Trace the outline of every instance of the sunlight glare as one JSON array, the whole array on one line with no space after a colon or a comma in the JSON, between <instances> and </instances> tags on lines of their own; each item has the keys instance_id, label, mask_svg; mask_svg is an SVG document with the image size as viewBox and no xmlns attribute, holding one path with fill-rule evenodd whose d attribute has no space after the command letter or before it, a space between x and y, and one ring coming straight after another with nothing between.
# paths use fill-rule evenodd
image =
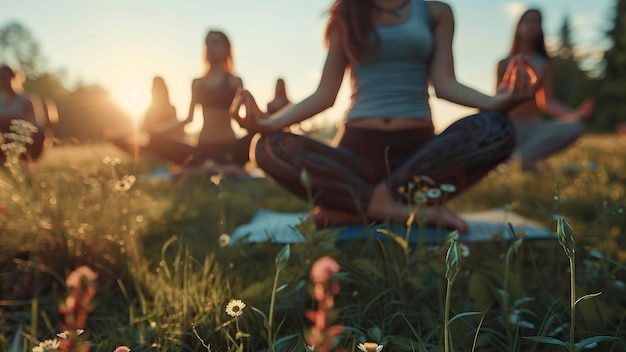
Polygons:
<instances>
[{"instance_id":1,"label":"sunlight glare","mask_svg":"<svg viewBox=\"0 0 626 352\"><path fill-rule=\"evenodd\" d=\"M508 15L511 20L516 20L527 10L527 6L524 3L520 2L509 2L503 5L505 13Z\"/></svg>"},{"instance_id":2,"label":"sunlight glare","mask_svg":"<svg viewBox=\"0 0 626 352\"><path fill-rule=\"evenodd\" d=\"M149 85L139 80L134 80L126 83L119 89L115 91L115 98L132 116L137 121L142 118L151 100L150 89Z\"/></svg>"}]
</instances>

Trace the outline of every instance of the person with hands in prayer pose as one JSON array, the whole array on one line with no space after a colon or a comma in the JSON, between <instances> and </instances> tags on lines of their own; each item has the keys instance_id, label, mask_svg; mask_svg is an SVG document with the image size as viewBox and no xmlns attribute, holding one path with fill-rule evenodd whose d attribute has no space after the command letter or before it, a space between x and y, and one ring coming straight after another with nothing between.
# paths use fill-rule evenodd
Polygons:
<instances>
[{"instance_id":1,"label":"person with hands in prayer pose","mask_svg":"<svg viewBox=\"0 0 626 352\"><path fill-rule=\"evenodd\" d=\"M538 75L542 78L542 85L535 94L535 99L531 99L510 110L508 114L512 121L516 132L517 145L512 154L513 158L518 158L521 163L522 170L533 171L537 169L537 164L550 155L564 149L569 146L581 136L585 129L584 121L592 117L594 110L594 102L590 99L585 100L577 109L573 109L560 102L554 97L553 76L554 69L552 60L548 54L545 45L542 27L542 16L540 11L536 9L529 9L523 13L518 22L509 55L498 63L497 72L499 84L504 78L506 70L513 58L519 55L524 55L534 66ZM556 117L550 121L543 117L543 113Z\"/></svg>"}]
</instances>

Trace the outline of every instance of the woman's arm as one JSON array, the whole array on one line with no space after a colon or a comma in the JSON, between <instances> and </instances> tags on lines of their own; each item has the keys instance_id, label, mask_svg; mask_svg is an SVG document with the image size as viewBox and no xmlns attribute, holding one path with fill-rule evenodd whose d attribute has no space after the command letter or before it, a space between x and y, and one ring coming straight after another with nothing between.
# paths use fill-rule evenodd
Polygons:
<instances>
[{"instance_id":1,"label":"woman's arm","mask_svg":"<svg viewBox=\"0 0 626 352\"><path fill-rule=\"evenodd\" d=\"M196 106L198 102L198 93L197 91L199 87L200 82L197 78L192 81L192 89L191 99L190 103L187 117L181 121L177 121L162 128L156 128L153 126L146 126L145 130L151 133L159 134L166 133L181 129L186 125L192 122Z\"/></svg>"},{"instance_id":2,"label":"woman's arm","mask_svg":"<svg viewBox=\"0 0 626 352\"><path fill-rule=\"evenodd\" d=\"M500 61L499 60L497 67L496 87L496 91L497 91L504 77L505 72L507 67L507 61L508 60L504 59Z\"/></svg>"},{"instance_id":3,"label":"woman's arm","mask_svg":"<svg viewBox=\"0 0 626 352\"><path fill-rule=\"evenodd\" d=\"M23 96L19 96L19 99L21 99L22 109L22 115L21 119L32 123L35 127L40 128L44 126L41 122L41 114L40 109L35 106L36 104L31 97Z\"/></svg>"},{"instance_id":4,"label":"woman's arm","mask_svg":"<svg viewBox=\"0 0 626 352\"><path fill-rule=\"evenodd\" d=\"M249 92L243 91L234 103L231 113L241 126L251 131L266 133L276 132L284 128L303 121L333 106L342 82L345 70L348 63L345 54L339 33L335 30L329 37L329 47L320 82L315 92L300 102L288 108L280 110L271 117L261 111ZM242 104L246 106L246 116L242 118L239 114L239 108Z\"/></svg>"},{"instance_id":5,"label":"woman's arm","mask_svg":"<svg viewBox=\"0 0 626 352\"><path fill-rule=\"evenodd\" d=\"M347 61L339 33L338 31L334 31L329 38L329 47L320 82L315 92L304 100L288 109L282 110L271 117L275 122L275 126L279 129L301 122L333 106L342 82L345 70L347 65Z\"/></svg>"},{"instance_id":6,"label":"woman's arm","mask_svg":"<svg viewBox=\"0 0 626 352\"><path fill-rule=\"evenodd\" d=\"M545 113L564 121L578 121L589 117L592 113L592 109L573 109L563 104L554 97L553 76L553 64L551 60L546 60L544 68L544 80L543 85L537 92L535 96L536 103L539 109ZM586 105L583 104L581 107Z\"/></svg>"},{"instance_id":7,"label":"woman's arm","mask_svg":"<svg viewBox=\"0 0 626 352\"><path fill-rule=\"evenodd\" d=\"M192 81L191 94L191 99L189 107L187 117L182 121L185 125L186 124L190 123L193 119L193 118L195 111L196 106L198 103L198 90L200 86L200 82L201 83L199 79L195 79Z\"/></svg>"},{"instance_id":8,"label":"woman's arm","mask_svg":"<svg viewBox=\"0 0 626 352\"><path fill-rule=\"evenodd\" d=\"M23 109L25 115L24 119L32 123L40 129L46 127L49 123L46 117L43 105L41 100L38 95L30 94L23 95L24 101L24 105Z\"/></svg>"},{"instance_id":9,"label":"woman's arm","mask_svg":"<svg viewBox=\"0 0 626 352\"><path fill-rule=\"evenodd\" d=\"M242 89L244 88L243 84L243 80L239 77L234 77L235 79L235 87L238 89Z\"/></svg>"},{"instance_id":10,"label":"woman's arm","mask_svg":"<svg viewBox=\"0 0 626 352\"><path fill-rule=\"evenodd\" d=\"M510 81L509 87L505 90L499 89L499 94L494 97L486 95L458 82L454 69L454 61L452 49L452 43L454 32L454 19L452 11L449 5L438 1L428 1L429 7L433 21L434 49L431 60L430 75L435 92L438 97L465 106L489 110L507 110L518 103L532 96L536 88L535 82L530 82L528 75L523 65L519 65L518 61L512 59L511 64L515 66L503 71L503 78ZM507 75L508 69L515 70L514 74Z\"/></svg>"},{"instance_id":11,"label":"woman's arm","mask_svg":"<svg viewBox=\"0 0 626 352\"><path fill-rule=\"evenodd\" d=\"M430 1L429 7L433 21L434 50L431 60L430 71L430 75L437 97L462 105L484 109L490 109L491 99L490 97L466 86L458 82L455 74L452 48L452 44L454 32L454 20L452 11L449 5L438 1Z\"/></svg>"}]
</instances>

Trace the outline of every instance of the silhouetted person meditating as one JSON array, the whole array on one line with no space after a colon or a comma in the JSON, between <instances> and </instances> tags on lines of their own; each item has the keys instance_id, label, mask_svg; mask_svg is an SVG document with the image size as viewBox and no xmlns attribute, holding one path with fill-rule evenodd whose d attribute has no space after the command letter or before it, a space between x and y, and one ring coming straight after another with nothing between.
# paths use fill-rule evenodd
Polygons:
<instances>
[{"instance_id":1,"label":"silhouetted person meditating","mask_svg":"<svg viewBox=\"0 0 626 352\"><path fill-rule=\"evenodd\" d=\"M205 39L205 63L207 68L205 74L201 77L194 79L191 86L192 95L187 117L181 121L176 121L166 126L151 126L147 123L144 129L150 133L150 141L146 150L160 157L182 166L192 167L205 166L199 170L190 170L186 167L184 172L222 172L230 174L238 174L245 173L244 166L249 160L249 150L251 140L254 134L250 133L242 137L237 137L231 125L231 117L229 113L229 108L238 89L243 87L243 80L234 74L231 44L229 39L222 31L210 30ZM202 107L203 125L199 135L197 144L192 145L171 136L172 132L179 131L192 121L197 106Z\"/></svg>"},{"instance_id":2,"label":"silhouetted person meditating","mask_svg":"<svg viewBox=\"0 0 626 352\"><path fill-rule=\"evenodd\" d=\"M336 0L332 5L325 35L328 46L327 57L317 90L303 101L271 115L261 111L249 91L241 91L232 107L232 116L251 133L262 133L254 149L255 163L277 182L298 196L308 200L308 193L300 178L304 169L310 175L312 200L317 207L313 215L318 224L343 224L382 221L406 222L415 207L408 204L406 191L417 178L426 175L433 180L433 188L445 184L455 185L456 190L448 189L447 200L467 189L509 156L515 144L513 127L505 112L517 104L532 97L539 84L529 63L518 56L512 60L502 85L495 96L486 96L458 82L455 76L452 49L454 21L451 8L443 2L416 0ZM284 128L310 118L333 105L346 69L350 70L352 85L352 103L335 147L307 137L284 132ZM449 101L484 110L479 113L457 121L439 135L435 136L428 101L428 83L433 85L438 96ZM434 225L440 218L443 226L464 232L468 229L465 221L448 209L434 205L442 199L432 200L418 209L417 218ZM240 109L243 105L246 112L242 117Z\"/></svg>"},{"instance_id":3,"label":"silhouetted person meditating","mask_svg":"<svg viewBox=\"0 0 626 352\"><path fill-rule=\"evenodd\" d=\"M154 76L151 92L151 102L147 109L143 119L140 130L148 132L149 131L164 129L178 123L176 108L171 104L170 99L169 91L165 82L161 76ZM166 135L171 138L177 140L183 140L185 137L184 125L179 128L170 130Z\"/></svg>"},{"instance_id":4,"label":"silhouetted person meditating","mask_svg":"<svg viewBox=\"0 0 626 352\"><path fill-rule=\"evenodd\" d=\"M233 166L241 169L249 160L249 147L252 133L238 139L231 125L231 121L228 110L237 90L243 87L242 79L234 75L232 53L230 40L222 31L208 31L205 41L205 63L207 68L205 74L201 77L194 79L191 86L192 95L187 117L183 120L166 127L148 129L151 135L150 150L158 156L184 166L199 166L210 160L218 164ZM175 130L180 129L192 121L195 110L198 105L202 107L203 125L198 137L197 145L193 145L170 138L168 134Z\"/></svg>"},{"instance_id":5,"label":"silhouetted person meditating","mask_svg":"<svg viewBox=\"0 0 626 352\"><path fill-rule=\"evenodd\" d=\"M165 82L161 76L154 76L151 91L151 100L149 105L140 124L138 133L130 137L126 136L119 138L113 138L112 142L122 149L132 154L139 154L143 156L151 154L152 146L150 143L141 142L146 133L163 129L168 128L168 132L164 132L163 136L175 141L184 143L186 136L184 125L180 124L177 118L176 108L171 104L170 100L169 91ZM170 128L174 125L178 125L178 128Z\"/></svg>"}]
</instances>

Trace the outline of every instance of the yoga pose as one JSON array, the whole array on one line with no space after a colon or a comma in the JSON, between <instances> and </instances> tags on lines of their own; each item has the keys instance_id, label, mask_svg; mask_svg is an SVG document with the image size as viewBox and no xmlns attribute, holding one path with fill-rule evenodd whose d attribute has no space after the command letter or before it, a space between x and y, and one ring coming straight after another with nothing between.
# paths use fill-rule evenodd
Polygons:
<instances>
[{"instance_id":1,"label":"yoga pose","mask_svg":"<svg viewBox=\"0 0 626 352\"><path fill-rule=\"evenodd\" d=\"M309 193L299 178L304 169L310 174L312 200L317 207L313 215L317 224L361 223L375 221L397 221L405 223L416 207L408 205L406 192L415 179L425 175L434 180L433 186L452 183L456 189L447 195L448 199L465 190L483 177L488 171L508 157L514 146L514 130L504 111L533 96L538 83L532 66L521 57L512 60L496 96L484 95L458 82L455 76L452 49L454 22L451 8L443 2L416 0L335 0L330 10L330 17L326 28L327 56L317 90L306 99L271 116L261 111L249 91L241 91L230 111L242 127L262 134L254 148L256 163L276 181L295 194L307 200ZM346 70L350 70L352 86L352 102L336 146L331 146L304 136L283 132L283 128L310 118L333 105ZM458 120L439 135L435 135L428 100L428 83L433 85L437 96L459 104L482 109L481 113ZM417 218L433 225L441 218L442 225L464 232L468 229L466 222L445 207L438 208L432 198L430 204L418 208ZM243 105L246 113L242 116L240 110Z\"/></svg>"},{"instance_id":2,"label":"yoga pose","mask_svg":"<svg viewBox=\"0 0 626 352\"><path fill-rule=\"evenodd\" d=\"M27 160L34 161L40 157L46 146L51 145L51 132L49 124L43 110L41 102L38 97L32 96L22 92L18 92L17 88L21 88L21 84L16 81L16 74L7 64L0 66L0 132L2 136L3 143L9 142L3 134L13 132L10 128L12 120L23 120L31 123L38 130L31 135L32 143L26 143L26 152L22 157ZM3 165L6 159L6 155L0 151L0 164Z\"/></svg>"},{"instance_id":3,"label":"yoga pose","mask_svg":"<svg viewBox=\"0 0 626 352\"><path fill-rule=\"evenodd\" d=\"M166 128L172 125L178 123L176 109L171 103L170 100L169 91L165 82L161 76L157 76L153 78L151 94L151 101L145 113L141 128L142 131L152 131ZM178 140L183 140L185 136L185 132L183 126L180 126L180 128L171 130L170 132L166 134L169 137Z\"/></svg>"},{"instance_id":4,"label":"yoga pose","mask_svg":"<svg viewBox=\"0 0 626 352\"><path fill-rule=\"evenodd\" d=\"M237 90L243 87L242 79L234 75L232 54L230 40L223 32L211 30L207 34L205 42L205 61L207 69L202 77L194 79L191 87L192 95L187 117L181 121L177 121L165 127L159 126L153 127L145 126L150 135L150 141L147 149L158 156L184 166L198 166L210 160L222 165L235 166L241 168L249 161L249 146L253 134L249 134L241 138L237 138L231 124L229 108ZM197 145L191 145L180 140L171 138L170 133L179 130L192 121L195 110L198 105L202 107L203 119L203 126L199 134Z\"/></svg>"},{"instance_id":5,"label":"yoga pose","mask_svg":"<svg viewBox=\"0 0 626 352\"><path fill-rule=\"evenodd\" d=\"M546 50L542 25L542 17L540 11L536 9L529 9L520 18L516 28L509 56L499 62L497 70L498 84L502 81L506 69L513 57L520 55L527 57L536 69L538 74L542 79L543 85L536 91L535 98L521 104L508 112L508 116L512 119L516 133L517 145L512 156L520 159L523 170L535 170L538 162L544 159L551 154L562 150L572 144L584 131L584 120L592 116L594 107L592 100L586 100L575 110L568 107L556 100L553 93L553 63ZM553 120L545 120L543 113L557 118Z\"/></svg>"}]
</instances>

